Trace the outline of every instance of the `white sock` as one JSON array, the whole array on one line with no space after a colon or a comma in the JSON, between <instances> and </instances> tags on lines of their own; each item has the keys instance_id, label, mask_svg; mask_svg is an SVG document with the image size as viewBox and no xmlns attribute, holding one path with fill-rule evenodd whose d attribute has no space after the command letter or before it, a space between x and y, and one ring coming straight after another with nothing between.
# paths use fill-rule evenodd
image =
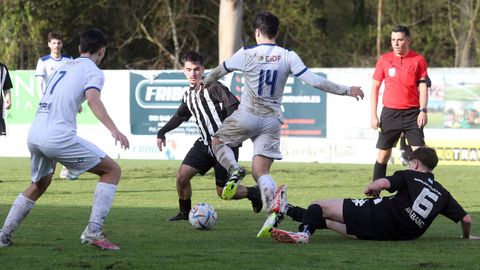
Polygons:
<instances>
[{"instance_id":1,"label":"white sock","mask_svg":"<svg viewBox=\"0 0 480 270\"><path fill-rule=\"evenodd\" d=\"M230 147L223 143L219 143L213 148L212 149L217 160L230 174L230 168L239 166L237 160L236 162L235 156L233 151Z\"/></svg>"},{"instance_id":2,"label":"white sock","mask_svg":"<svg viewBox=\"0 0 480 270\"><path fill-rule=\"evenodd\" d=\"M116 185L102 182L99 182L96 187L94 196L91 215L89 221L88 228L88 232L95 233L101 230L105 219L108 214L113 202L116 190Z\"/></svg>"},{"instance_id":3,"label":"white sock","mask_svg":"<svg viewBox=\"0 0 480 270\"><path fill-rule=\"evenodd\" d=\"M26 197L21 193L17 197L13 204L5 221L2 230L1 237L5 237L10 238L12 234L18 227L22 221L34 206L36 202Z\"/></svg>"},{"instance_id":4,"label":"white sock","mask_svg":"<svg viewBox=\"0 0 480 270\"><path fill-rule=\"evenodd\" d=\"M263 175L258 179L257 183L259 187L260 188L262 201L264 205L267 212L268 214L270 211L270 209L273 203L273 202L277 188L277 186L274 180L271 176L272 175Z\"/></svg>"}]
</instances>

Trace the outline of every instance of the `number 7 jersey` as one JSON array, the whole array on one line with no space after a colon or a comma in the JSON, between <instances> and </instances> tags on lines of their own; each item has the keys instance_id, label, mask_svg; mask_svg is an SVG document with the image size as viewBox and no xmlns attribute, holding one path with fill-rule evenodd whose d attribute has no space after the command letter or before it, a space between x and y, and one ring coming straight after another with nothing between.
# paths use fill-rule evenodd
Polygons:
<instances>
[{"instance_id":1,"label":"number 7 jersey","mask_svg":"<svg viewBox=\"0 0 480 270\"><path fill-rule=\"evenodd\" d=\"M29 143L58 148L67 146L71 138L75 136L77 127L76 118L80 106L86 99L85 90L93 88L99 91L103 88L104 82L104 77L103 73L91 59L83 57L81 57L68 62L57 70L49 81L44 94L40 102L36 115L29 132L28 139Z\"/></svg>"},{"instance_id":2,"label":"number 7 jersey","mask_svg":"<svg viewBox=\"0 0 480 270\"><path fill-rule=\"evenodd\" d=\"M223 63L225 69L229 72L237 70L243 72L245 83L241 99L240 108L247 109L258 115L281 115L281 103L286 82L290 73L299 76L305 72L307 68L301 59L295 52L287 50L274 44L260 44L255 46L245 47L236 52L234 55Z\"/></svg>"}]
</instances>

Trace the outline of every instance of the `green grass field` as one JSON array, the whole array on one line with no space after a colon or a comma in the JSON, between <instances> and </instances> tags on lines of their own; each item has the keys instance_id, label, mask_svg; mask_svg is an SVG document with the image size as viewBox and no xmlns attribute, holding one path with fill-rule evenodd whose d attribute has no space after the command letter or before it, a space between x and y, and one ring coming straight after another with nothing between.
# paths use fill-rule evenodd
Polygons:
<instances>
[{"instance_id":1,"label":"green grass field","mask_svg":"<svg viewBox=\"0 0 480 270\"><path fill-rule=\"evenodd\" d=\"M351 241L329 231L318 231L307 245L280 244L270 239L255 239L256 233L264 222L265 214L253 214L249 201L222 201L215 195L213 173L193 179L193 202L208 202L216 208L219 220L212 231L195 231L188 222L170 222L165 220L177 212L177 199L174 176L180 161L119 160L124 173L113 206L104 228L112 242L121 245L120 251L102 251L88 245L81 245L79 237L88 220L97 177L91 174L85 174L77 181L55 180L14 235L12 247L0 249L0 269L374 269L378 268L395 269L480 269L478 257L480 249L480 241L470 241L459 239L461 231L460 226L443 217L437 219L426 234L416 241L402 242ZM291 203L306 206L316 198L362 197L363 187L369 182L372 166L305 163L285 163L277 162L272 169L273 175L279 184L288 184L288 198ZM480 168L472 166L444 166L436 170L437 179L445 185L476 221L480 220L479 178ZM29 184L28 158L0 158L0 223L4 220L15 197ZM282 223L281 228L293 230L298 226L288 218ZM480 226L473 225L473 233L480 234ZM246 177L245 184L253 185L252 177ZM390 166L389 172L403 167Z\"/></svg>"}]
</instances>

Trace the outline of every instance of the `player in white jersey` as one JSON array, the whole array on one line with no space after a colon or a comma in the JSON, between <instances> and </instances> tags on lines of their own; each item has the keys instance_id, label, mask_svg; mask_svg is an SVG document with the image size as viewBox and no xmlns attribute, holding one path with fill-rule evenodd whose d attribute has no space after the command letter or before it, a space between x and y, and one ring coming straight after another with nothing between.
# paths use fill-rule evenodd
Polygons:
<instances>
[{"instance_id":1,"label":"player in white jersey","mask_svg":"<svg viewBox=\"0 0 480 270\"><path fill-rule=\"evenodd\" d=\"M60 33L56 32L50 32L48 35L48 46L50 49L50 54L44 56L38 59L35 74L37 80L37 84L39 88L44 94L47 83L52 76L58 68L64 64L72 59L72 57L67 55L62 55L61 53L63 46L63 37Z\"/></svg>"},{"instance_id":2,"label":"player in white jersey","mask_svg":"<svg viewBox=\"0 0 480 270\"><path fill-rule=\"evenodd\" d=\"M357 98L364 98L363 90L356 86L350 87L339 85L316 75L308 69L300 58L295 52L287 50L276 45L276 38L278 34L279 20L276 16L268 12L262 12L257 15L253 24L257 45L240 49L230 58L210 72L204 82L208 84L235 70L244 71L245 85L243 90L239 109L226 119L221 127L214 135L212 142L213 150L218 160L229 172L231 176L223 191L224 198L228 199L234 194L239 183L247 173L236 161L230 147L235 146L249 138L254 142L254 155L252 163L252 173L260 188L263 202L266 207L267 214L271 212L272 202L277 188L274 179L268 174L273 160L282 158L280 150L280 129L283 119L281 108L281 104L284 88L289 74L291 73L310 85L323 91L339 95L347 95Z\"/></svg>"},{"instance_id":3,"label":"player in white jersey","mask_svg":"<svg viewBox=\"0 0 480 270\"><path fill-rule=\"evenodd\" d=\"M103 249L119 249L119 247L109 242L102 231L104 221L112 205L117 185L121 174L121 170L118 164L95 145L81 138L76 135L76 115L81 103L87 100L89 106L94 114L107 128L115 140L126 150L129 146L128 138L119 131L107 112L100 98L100 93L104 83L104 74L97 66L104 57L107 40L103 33L97 29L90 29L80 34L80 44L79 49L81 56L59 68L52 78L41 101L28 135L28 145L31 155L30 165L32 182L29 187L19 194L12 206L0 234L0 247L8 246L12 244L11 240L12 234L49 186L52 180L55 163L59 162L77 175L87 171L99 175L100 179L95 190L91 215L88 225L81 235L81 243L88 243Z\"/></svg>"},{"instance_id":4,"label":"player in white jersey","mask_svg":"<svg viewBox=\"0 0 480 270\"><path fill-rule=\"evenodd\" d=\"M61 33L57 32L50 32L48 35L48 46L50 49L50 54L44 56L40 58L37 63L35 75L37 82L38 88L44 93L48 82L51 78L57 69L73 58L70 56L61 54L63 46L63 37ZM69 172L65 167L63 167L60 174L61 179L68 179L74 180L78 178ZM79 107L79 111L81 111L83 107Z\"/></svg>"}]
</instances>

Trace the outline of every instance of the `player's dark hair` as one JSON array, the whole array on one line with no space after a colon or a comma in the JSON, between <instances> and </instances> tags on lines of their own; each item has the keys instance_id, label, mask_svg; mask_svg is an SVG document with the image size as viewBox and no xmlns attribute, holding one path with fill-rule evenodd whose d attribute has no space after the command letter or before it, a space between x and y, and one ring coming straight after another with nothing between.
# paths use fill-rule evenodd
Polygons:
<instances>
[{"instance_id":1,"label":"player's dark hair","mask_svg":"<svg viewBox=\"0 0 480 270\"><path fill-rule=\"evenodd\" d=\"M63 35L59 32L53 31L48 33L48 41L49 43L52 39L56 39L62 41L63 41Z\"/></svg>"},{"instance_id":2,"label":"player's dark hair","mask_svg":"<svg viewBox=\"0 0 480 270\"><path fill-rule=\"evenodd\" d=\"M101 30L95 28L91 28L80 33L80 52L83 53L88 53L92 54L98 52L101 48L106 46L107 42L106 36L105 36Z\"/></svg>"},{"instance_id":3,"label":"player's dark hair","mask_svg":"<svg viewBox=\"0 0 480 270\"><path fill-rule=\"evenodd\" d=\"M410 31L408 27L401 25L399 25L395 27L392 31L393 32L400 32L404 33L405 37L411 38L410 37Z\"/></svg>"},{"instance_id":4,"label":"player's dark hair","mask_svg":"<svg viewBox=\"0 0 480 270\"><path fill-rule=\"evenodd\" d=\"M278 17L273 14L269 12L261 12L257 14L253 23L253 28L254 30L259 29L261 33L271 39L275 38L277 36L280 23Z\"/></svg>"},{"instance_id":5,"label":"player's dark hair","mask_svg":"<svg viewBox=\"0 0 480 270\"><path fill-rule=\"evenodd\" d=\"M427 147L420 147L415 150L409 155L408 160L411 161L415 159L418 160L424 165L431 170L432 170L437 166L438 162L438 157L435 150L433 148Z\"/></svg>"},{"instance_id":6,"label":"player's dark hair","mask_svg":"<svg viewBox=\"0 0 480 270\"><path fill-rule=\"evenodd\" d=\"M197 63L201 66L204 66L204 59L203 55L195 51L188 51L183 55L181 59L181 62L184 66L185 62L187 62Z\"/></svg>"}]
</instances>

